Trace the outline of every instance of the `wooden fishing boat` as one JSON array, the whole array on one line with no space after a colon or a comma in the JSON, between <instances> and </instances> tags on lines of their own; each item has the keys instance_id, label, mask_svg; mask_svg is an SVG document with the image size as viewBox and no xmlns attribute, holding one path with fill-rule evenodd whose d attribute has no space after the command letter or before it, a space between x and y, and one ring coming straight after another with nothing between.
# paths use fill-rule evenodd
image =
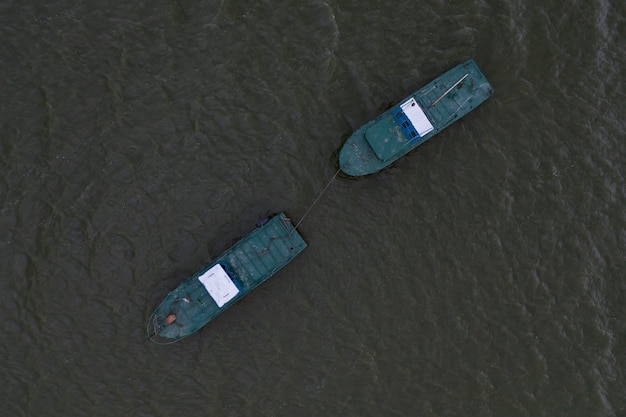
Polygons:
<instances>
[{"instance_id":1,"label":"wooden fishing boat","mask_svg":"<svg viewBox=\"0 0 626 417\"><path fill-rule=\"evenodd\" d=\"M354 177L374 173L382 169L425 142L460 118L467 114L491 96L493 89L474 61L469 60L451 69L360 128L355 131L346 141L339 154L339 165L344 172Z\"/></svg>"},{"instance_id":2,"label":"wooden fishing boat","mask_svg":"<svg viewBox=\"0 0 626 417\"><path fill-rule=\"evenodd\" d=\"M167 295L148 320L147 331L149 339L156 343L167 344L175 342L197 331L283 267L306 248L307 244L284 213L280 213L265 222L218 257L187 279Z\"/></svg>"}]
</instances>

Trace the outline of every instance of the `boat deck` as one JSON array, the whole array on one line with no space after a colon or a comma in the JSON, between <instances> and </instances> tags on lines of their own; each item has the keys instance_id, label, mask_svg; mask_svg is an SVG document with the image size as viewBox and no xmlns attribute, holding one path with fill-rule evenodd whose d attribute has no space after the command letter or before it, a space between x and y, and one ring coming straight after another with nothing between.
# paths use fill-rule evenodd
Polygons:
<instances>
[{"instance_id":1,"label":"boat deck","mask_svg":"<svg viewBox=\"0 0 626 417\"><path fill-rule=\"evenodd\" d=\"M306 243L284 213L280 213L239 241L217 258L194 274L169 293L150 318L147 331L150 339L159 344L172 343L195 332L271 276L307 247ZM167 318L171 315L175 316L175 320L168 323Z\"/></svg>"},{"instance_id":2,"label":"boat deck","mask_svg":"<svg viewBox=\"0 0 626 417\"><path fill-rule=\"evenodd\" d=\"M340 151L339 156L340 167L346 173L354 176L370 174L378 171L425 142L482 103L493 93L493 89L474 61L469 60L451 69L415 92L390 109L356 130L348 139ZM406 109L402 107L408 104L413 105L413 101L419 105L419 109Z\"/></svg>"},{"instance_id":3,"label":"boat deck","mask_svg":"<svg viewBox=\"0 0 626 417\"><path fill-rule=\"evenodd\" d=\"M276 216L266 224L228 250L221 258L230 270L234 273L236 281L245 289L253 288L287 263L298 253L306 247L306 243L295 230L287 218Z\"/></svg>"}]
</instances>

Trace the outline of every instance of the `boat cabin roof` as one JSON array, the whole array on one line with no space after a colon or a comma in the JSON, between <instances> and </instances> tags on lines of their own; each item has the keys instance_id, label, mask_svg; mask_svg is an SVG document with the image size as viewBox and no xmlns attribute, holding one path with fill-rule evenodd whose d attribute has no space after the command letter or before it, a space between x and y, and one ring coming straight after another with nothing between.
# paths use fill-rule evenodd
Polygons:
<instances>
[{"instance_id":1,"label":"boat cabin roof","mask_svg":"<svg viewBox=\"0 0 626 417\"><path fill-rule=\"evenodd\" d=\"M219 307L221 307L236 296L239 292L239 290L222 266L223 265L217 264L198 277L198 279Z\"/></svg>"},{"instance_id":2,"label":"boat cabin roof","mask_svg":"<svg viewBox=\"0 0 626 417\"><path fill-rule=\"evenodd\" d=\"M434 129L434 128L422 109L412 96L410 99L400 105L401 110L406 116L409 120L421 138Z\"/></svg>"},{"instance_id":3,"label":"boat cabin roof","mask_svg":"<svg viewBox=\"0 0 626 417\"><path fill-rule=\"evenodd\" d=\"M366 130L365 134L365 138L376 155L380 160L384 161L398 154L404 147L434 130L433 126L421 107L413 97L412 97L391 110L386 116L379 120Z\"/></svg>"}]
</instances>

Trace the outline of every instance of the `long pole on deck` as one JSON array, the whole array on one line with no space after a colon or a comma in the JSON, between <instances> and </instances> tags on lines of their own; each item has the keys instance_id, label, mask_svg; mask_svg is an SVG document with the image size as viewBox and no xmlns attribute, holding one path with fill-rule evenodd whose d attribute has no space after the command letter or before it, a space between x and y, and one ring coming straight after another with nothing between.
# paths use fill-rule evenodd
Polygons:
<instances>
[{"instance_id":1,"label":"long pole on deck","mask_svg":"<svg viewBox=\"0 0 626 417\"><path fill-rule=\"evenodd\" d=\"M469 74L465 74L464 76L451 87L445 92L437 99L431 104L431 107L436 105L439 101L451 91L460 83L466 78L470 75Z\"/></svg>"}]
</instances>

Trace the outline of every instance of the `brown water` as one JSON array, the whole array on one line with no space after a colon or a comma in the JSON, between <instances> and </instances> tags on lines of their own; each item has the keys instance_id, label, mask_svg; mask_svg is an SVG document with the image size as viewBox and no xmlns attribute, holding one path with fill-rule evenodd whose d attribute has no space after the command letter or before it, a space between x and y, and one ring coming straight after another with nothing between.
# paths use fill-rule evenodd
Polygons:
<instances>
[{"instance_id":1,"label":"brown water","mask_svg":"<svg viewBox=\"0 0 626 417\"><path fill-rule=\"evenodd\" d=\"M0 313L2 318L0 415L5 416L498 416L626 416L626 247L625 124L626 4L622 1L399 1L166 2L76 1L20 2L0 0L0 267ZM148 315L168 291L247 232L266 214L284 210L298 222L337 168L337 150L353 130L455 64L473 57L496 89L492 98L469 116L381 173L356 180L339 175L299 227L310 247L292 263L196 335L166 348L147 342L144 330Z\"/></svg>"}]
</instances>

